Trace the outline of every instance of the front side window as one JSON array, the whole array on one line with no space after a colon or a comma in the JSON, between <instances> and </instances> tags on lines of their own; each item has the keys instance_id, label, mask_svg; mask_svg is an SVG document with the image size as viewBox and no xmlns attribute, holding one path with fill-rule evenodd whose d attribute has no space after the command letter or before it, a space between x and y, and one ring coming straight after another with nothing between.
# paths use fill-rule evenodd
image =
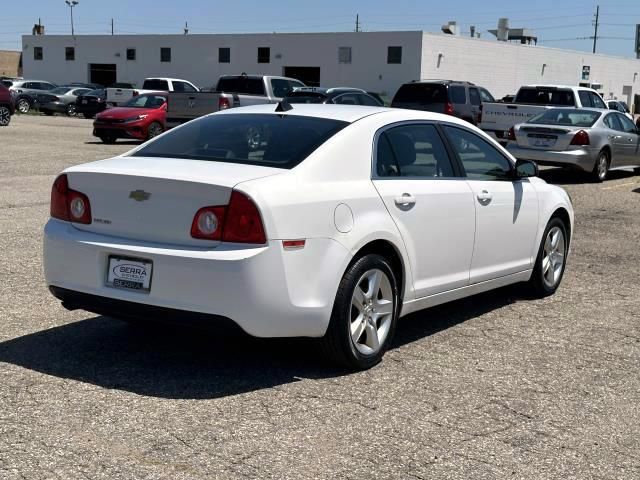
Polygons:
<instances>
[{"instance_id":1,"label":"front side window","mask_svg":"<svg viewBox=\"0 0 640 480\"><path fill-rule=\"evenodd\" d=\"M400 46L389 46L388 48L387 63L390 64L401 64L402 62L402 47Z\"/></svg>"},{"instance_id":2,"label":"front side window","mask_svg":"<svg viewBox=\"0 0 640 480\"><path fill-rule=\"evenodd\" d=\"M579 96L581 103L582 107L593 107L590 92L586 91L579 91Z\"/></svg>"},{"instance_id":3,"label":"front side window","mask_svg":"<svg viewBox=\"0 0 640 480\"><path fill-rule=\"evenodd\" d=\"M382 106L379 101L378 101L373 97L367 94L357 94L356 96L358 100L360 105L367 106L379 107Z\"/></svg>"},{"instance_id":4,"label":"front side window","mask_svg":"<svg viewBox=\"0 0 640 480\"><path fill-rule=\"evenodd\" d=\"M472 180L510 180L512 167L510 162L491 144L477 135L465 129L449 126L443 126L451 145L463 166L467 177Z\"/></svg>"},{"instance_id":5,"label":"front side window","mask_svg":"<svg viewBox=\"0 0 640 480\"><path fill-rule=\"evenodd\" d=\"M33 51L34 55L34 60L43 60L43 47L34 47Z\"/></svg>"},{"instance_id":6,"label":"front side window","mask_svg":"<svg viewBox=\"0 0 640 480\"><path fill-rule=\"evenodd\" d=\"M188 83L180 81L175 81L175 80L172 82L173 86L173 90L176 92L183 92L190 93L197 92L197 91L193 86Z\"/></svg>"},{"instance_id":7,"label":"front side window","mask_svg":"<svg viewBox=\"0 0 640 480\"><path fill-rule=\"evenodd\" d=\"M164 47L162 48L161 49L161 62L171 62L171 48Z\"/></svg>"},{"instance_id":8,"label":"front side window","mask_svg":"<svg viewBox=\"0 0 640 480\"><path fill-rule=\"evenodd\" d=\"M637 129L635 125L629 118L624 115L617 113L613 115L617 117L621 124L624 132L629 133L637 133Z\"/></svg>"},{"instance_id":9,"label":"front side window","mask_svg":"<svg viewBox=\"0 0 640 480\"><path fill-rule=\"evenodd\" d=\"M480 95L482 102L495 102L495 100L491 94L485 89L483 88L479 88Z\"/></svg>"},{"instance_id":10,"label":"front side window","mask_svg":"<svg viewBox=\"0 0 640 480\"><path fill-rule=\"evenodd\" d=\"M172 130L136 151L131 156L188 159L243 164L290 169L302 162L321 145L338 132L347 126L348 122L330 119L289 115L263 114L250 114L246 113L205 116L187 123L178 129Z\"/></svg>"},{"instance_id":11,"label":"front side window","mask_svg":"<svg viewBox=\"0 0 640 480\"><path fill-rule=\"evenodd\" d=\"M293 90L290 81L284 79L271 79L271 85L274 97L279 98L283 98L287 96Z\"/></svg>"},{"instance_id":12,"label":"front side window","mask_svg":"<svg viewBox=\"0 0 640 480\"><path fill-rule=\"evenodd\" d=\"M65 60L68 61L74 61L75 59L75 48L73 47L65 47Z\"/></svg>"},{"instance_id":13,"label":"front side window","mask_svg":"<svg viewBox=\"0 0 640 480\"><path fill-rule=\"evenodd\" d=\"M359 103L358 99L356 95L357 94L349 93L345 93L334 98L333 101L334 104L349 105L358 105Z\"/></svg>"},{"instance_id":14,"label":"front side window","mask_svg":"<svg viewBox=\"0 0 640 480\"><path fill-rule=\"evenodd\" d=\"M230 63L230 48L228 47L223 47L219 48L219 63Z\"/></svg>"},{"instance_id":15,"label":"front side window","mask_svg":"<svg viewBox=\"0 0 640 480\"><path fill-rule=\"evenodd\" d=\"M258 63L270 63L270 48L268 47L259 47L258 50Z\"/></svg>"},{"instance_id":16,"label":"front side window","mask_svg":"<svg viewBox=\"0 0 640 480\"><path fill-rule=\"evenodd\" d=\"M424 178L453 177L454 173L452 165L442 140L436 128L429 124L410 124L387 129L378 137L377 150L376 173L378 177L420 177Z\"/></svg>"},{"instance_id":17,"label":"front side window","mask_svg":"<svg viewBox=\"0 0 640 480\"><path fill-rule=\"evenodd\" d=\"M607 115L603 121L605 125L609 128L613 130L619 131L623 131L622 125L620 123L616 114L612 113L612 114Z\"/></svg>"}]
</instances>

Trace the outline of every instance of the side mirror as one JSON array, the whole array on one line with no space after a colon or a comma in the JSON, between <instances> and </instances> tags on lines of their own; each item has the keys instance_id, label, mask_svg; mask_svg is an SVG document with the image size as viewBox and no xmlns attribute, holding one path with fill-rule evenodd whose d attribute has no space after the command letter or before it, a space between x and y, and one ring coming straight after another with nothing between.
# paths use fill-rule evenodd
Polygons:
<instances>
[{"instance_id":1,"label":"side mirror","mask_svg":"<svg viewBox=\"0 0 640 480\"><path fill-rule=\"evenodd\" d=\"M515 168L515 176L518 178L522 178L535 177L539 175L539 171L538 166L535 162L528 160L523 160L519 159L516 163Z\"/></svg>"}]
</instances>

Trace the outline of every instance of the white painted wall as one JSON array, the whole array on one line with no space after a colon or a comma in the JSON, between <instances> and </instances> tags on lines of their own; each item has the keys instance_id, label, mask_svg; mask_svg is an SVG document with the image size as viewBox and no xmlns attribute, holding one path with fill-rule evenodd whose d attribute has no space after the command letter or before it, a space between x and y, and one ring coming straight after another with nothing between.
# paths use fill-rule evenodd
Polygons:
<instances>
[{"instance_id":1,"label":"white painted wall","mask_svg":"<svg viewBox=\"0 0 640 480\"><path fill-rule=\"evenodd\" d=\"M283 66L302 66L321 67L321 85L326 86L354 86L392 95L402 83L419 77L422 42L422 32L370 32L344 33L275 34L117 35L60 36L56 35L23 36L24 77L47 80L58 83L89 81L89 63L108 63L117 65L118 81L142 84L144 77L159 76L183 78L205 87L213 86L221 74L248 73L282 75ZM403 46L402 64L387 64L387 46ZM352 64L338 64L338 47L352 46ZM271 64L257 64L257 47L271 47ZM231 47L231 64L218 64L218 47ZM160 47L172 47L172 63L160 63ZM75 46L75 61L65 61L65 49L69 46ZM126 48L137 48L137 61L126 61ZM33 57L34 46L43 46L43 60L37 62Z\"/></svg>"},{"instance_id":2,"label":"white painted wall","mask_svg":"<svg viewBox=\"0 0 640 480\"><path fill-rule=\"evenodd\" d=\"M623 100L632 102L633 98L623 94L623 86L630 86L633 94L640 94L640 60L633 58L623 58L543 47L539 46L499 42L490 40L425 33L423 38L421 78L444 78L470 81L486 87L497 98L510 94L515 94L519 87L526 84L554 84L577 85L581 82L582 66L588 64L591 68L589 83L601 83L604 87L599 90L607 99L611 94ZM438 67L438 53L444 54Z\"/></svg>"}]
</instances>

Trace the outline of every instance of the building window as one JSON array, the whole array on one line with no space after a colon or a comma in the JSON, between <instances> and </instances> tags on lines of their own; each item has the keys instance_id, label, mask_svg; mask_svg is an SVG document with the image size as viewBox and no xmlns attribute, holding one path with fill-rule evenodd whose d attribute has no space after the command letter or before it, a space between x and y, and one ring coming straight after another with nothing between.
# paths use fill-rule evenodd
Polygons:
<instances>
[{"instance_id":1,"label":"building window","mask_svg":"<svg viewBox=\"0 0 640 480\"><path fill-rule=\"evenodd\" d=\"M226 47L222 47L224 48L219 48L219 63L230 63L230 48Z\"/></svg>"},{"instance_id":2,"label":"building window","mask_svg":"<svg viewBox=\"0 0 640 480\"><path fill-rule=\"evenodd\" d=\"M352 51L351 47L339 47L338 52L338 62L341 64L351 64L352 62Z\"/></svg>"},{"instance_id":3,"label":"building window","mask_svg":"<svg viewBox=\"0 0 640 480\"><path fill-rule=\"evenodd\" d=\"M164 47L162 48L161 49L161 62L171 62L171 48Z\"/></svg>"},{"instance_id":4,"label":"building window","mask_svg":"<svg viewBox=\"0 0 640 480\"><path fill-rule=\"evenodd\" d=\"M130 48L126 49L126 59L130 61L135 61L136 59L136 49L134 48Z\"/></svg>"},{"instance_id":5,"label":"building window","mask_svg":"<svg viewBox=\"0 0 640 480\"><path fill-rule=\"evenodd\" d=\"M34 60L43 60L43 47L34 47L33 51L34 55Z\"/></svg>"},{"instance_id":6,"label":"building window","mask_svg":"<svg viewBox=\"0 0 640 480\"><path fill-rule=\"evenodd\" d=\"M75 59L75 48L73 47L65 47L65 60L68 61L74 61Z\"/></svg>"},{"instance_id":7,"label":"building window","mask_svg":"<svg viewBox=\"0 0 640 480\"><path fill-rule=\"evenodd\" d=\"M402 47L400 46L389 46L388 48L387 63L390 64L401 64L402 62Z\"/></svg>"},{"instance_id":8,"label":"building window","mask_svg":"<svg viewBox=\"0 0 640 480\"><path fill-rule=\"evenodd\" d=\"M259 47L258 50L258 63L270 63L270 48L268 47Z\"/></svg>"}]
</instances>

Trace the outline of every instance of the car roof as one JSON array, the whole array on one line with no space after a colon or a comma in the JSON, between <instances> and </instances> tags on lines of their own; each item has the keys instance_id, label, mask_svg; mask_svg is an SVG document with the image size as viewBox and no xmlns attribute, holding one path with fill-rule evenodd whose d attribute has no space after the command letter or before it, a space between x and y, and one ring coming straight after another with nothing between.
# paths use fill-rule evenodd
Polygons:
<instances>
[{"instance_id":1,"label":"car roof","mask_svg":"<svg viewBox=\"0 0 640 480\"><path fill-rule=\"evenodd\" d=\"M472 86L477 86L473 83L468 81L463 81L447 79L421 79L419 80L414 80L408 83L420 84L418 83L431 84L460 84Z\"/></svg>"},{"instance_id":2,"label":"car roof","mask_svg":"<svg viewBox=\"0 0 640 480\"><path fill-rule=\"evenodd\" d=\"M166 77L148 77L144 79L144 81L153 80L174 81L178 81L191 83L193 83L188 80L176 78Z\"/></svg>"},{"instance_id":3,"label":"car roof","mask_svg":"<svg viewBox=\"0 0 640 480\"><path fill-rule=\"evenodd\" d=\"M210 115L247 114L265 114L294 115L330 119L352 123L373 115L384 115L389 117L389 122L408 120L439 121L458 124L469 127L470 124L453 116L424 111L393 108L377 107L354 105L314 104L291 104L291 110L276 112L277 105L271 104L263 104L229 109Z\"/></svg>"},{"instance_id":4,"label":"car roof","mask_svg":"<svg viewBox=\"0 0 640 480\"><path fill-rule=\"evenodd\" d=\"M520 88L538 88L559 89L572 89L583 90L596 91L588 87L566 85L546 84L532 84L528 85L525 85Z\"/></svg>"}]
</instances>

